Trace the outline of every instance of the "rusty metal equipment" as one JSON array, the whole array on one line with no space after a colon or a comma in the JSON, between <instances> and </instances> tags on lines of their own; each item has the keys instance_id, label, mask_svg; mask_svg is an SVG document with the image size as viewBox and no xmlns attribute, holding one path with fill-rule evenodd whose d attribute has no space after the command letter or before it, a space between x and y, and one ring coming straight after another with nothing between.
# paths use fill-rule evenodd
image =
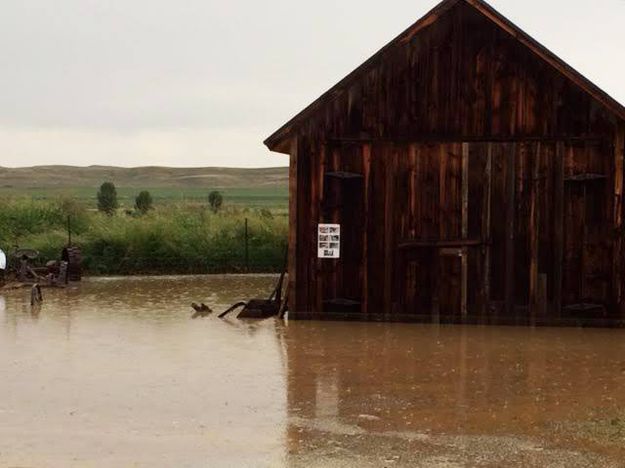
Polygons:
<instances>
[{"instance_id":1,"label":"rusty metal equipment","mask_svg":"<svg viewBox=\"0 0 625 468\"><path fill-rule=\"evenodd\" d=\"M285 276L286 272L283 271L275 288L268 299L253 299L246 302L242 301L235 304L218 316L220 318L224 318L237 309L244 308L237 317L239 319L264 319L276 316L283 317L287 306L286 301L287 297L282 295Z\"/></svg>"}]
</instances>

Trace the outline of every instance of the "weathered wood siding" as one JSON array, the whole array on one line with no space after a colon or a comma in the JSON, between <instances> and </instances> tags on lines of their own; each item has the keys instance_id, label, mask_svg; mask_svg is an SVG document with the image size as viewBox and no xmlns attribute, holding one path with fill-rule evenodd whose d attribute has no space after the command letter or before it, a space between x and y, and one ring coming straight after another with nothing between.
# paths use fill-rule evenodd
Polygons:
<instances>
[{"instance_id":1,"label":"weathered wood siding","mask_svg":"<svg viewBox=\"0 0 625 468\"><path fill-rule=\"evenodd\" d=\"M300 130L314 138L363 138L413 141L418 138L430 140L491 137L495 139L529 137L612 137L614 133L614 116L588 94L489 20L464 3L459 3L453 10L410 40L389 50L373 65L366 70L363 77L337 92L335 99L310 116Z\"/></svg>"},{"instance_id":2,"label":"weathered wood siding","mask_svg":"<svg viewBox=\"0 0 625 468\"><path fill-rule=\"evenodd\" d=\"M462 230L463 190L463 143L364 144L326 145L315 157L301 160L297 171L308 171L310 183L300 195L299 211L297 288L299 311L322 312L324 300L346 298L363 302L362 313L369 316L440 314L442 319L460 319L462 285L466 280L468 311L471 317L489 316L493 312L504 315L507 294L511 294L511 306L533 306L538 319L549 311L538 309L540 282L543 274L547 304L576 304L586 302L609 305L612 301L613 191L608 174L612 173L611 147L595 143L531 142L509 143L472 143L468 145L468 210L466 236ZM340 261L322 260L316 258L316 227L318 222L336 222L342 225L344 250ZM328 170L361 173L365 178L355 187L349 187L350 182L336 182L340 205L326 205L323 195L332 196L322 185L329 182L323 176ZM468 259L468 271L463 280L461 269L463 255Z\"/></svg>"}]
</instances>

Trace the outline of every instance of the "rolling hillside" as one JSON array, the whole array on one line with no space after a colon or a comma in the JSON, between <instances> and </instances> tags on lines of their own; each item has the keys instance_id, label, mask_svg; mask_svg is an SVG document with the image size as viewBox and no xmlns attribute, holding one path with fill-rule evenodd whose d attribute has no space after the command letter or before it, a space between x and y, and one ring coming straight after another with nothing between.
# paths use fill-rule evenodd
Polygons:
<instances>
[{"instance_id":1,"label":"rolling hillside","mask_svg":"<svg viewBox=\"0 0 625 468\"><path fill-rule=\"evenodd\" d=\"M119 187L149 187L172 188L208 187L213 188L260 187L286 187L288 180L288 168L248 169L226 168L183 168L149 167L127 168L100 166L81 167L63 166L37 166L25 168L0 168L0 187L17 189L46 188L96 187L105 181L112 181Z\"/></svg>"},{"instance_id":2,"label":"rolling hillside","mask_svg":"<svg viewBox=\"0 0 625 468\"><path fill-rule=\"evenodd\" d=\"M126 168L102 166L79 167L67 166L37 166L25 168L0 168L0 197L29 197L40 199L69 196L85 200L95 200L98 187L104 182L112 182L116 185L122 206L132 204L137 193L142 190L149 190L155 199L163 201L204 200L211 190L221 190L227 202L252 206L285 206L288 198L288 168L243 169L239 168L183 168L149 167Z\"/></svg>"}]
</instances>

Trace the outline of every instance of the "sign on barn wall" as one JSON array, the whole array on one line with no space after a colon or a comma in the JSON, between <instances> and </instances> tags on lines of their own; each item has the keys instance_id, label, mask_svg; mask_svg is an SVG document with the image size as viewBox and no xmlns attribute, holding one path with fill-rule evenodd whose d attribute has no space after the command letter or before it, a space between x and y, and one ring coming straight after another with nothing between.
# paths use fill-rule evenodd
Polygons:
<instances>
[{"instance_id":1,"label":"sign on barn wall","mask_svg":"<svg viewBox=\"0 0 625 468\"><path fill-rule=\"evenodd\" d=\"M340 258L340 235L341 227L337 224L318 224L318 257L324 259L336 259Z\"/></svg>"}]
</instances>

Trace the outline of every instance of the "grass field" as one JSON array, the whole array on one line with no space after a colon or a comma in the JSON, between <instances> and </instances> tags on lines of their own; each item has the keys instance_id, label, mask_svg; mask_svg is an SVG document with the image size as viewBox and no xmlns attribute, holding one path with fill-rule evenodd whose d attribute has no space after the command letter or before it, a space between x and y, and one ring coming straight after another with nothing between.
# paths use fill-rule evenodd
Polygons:
<instances>
[{"instance_id":1,"label":"grass field","mask_svg":"<svg viewBox=\"0 0 625 468\"><path fill-rule=\"evenodd\" d=\"M160 204L183 203L206 203L208 194L212 190L219 190L224 197L224 203L241 207L264 208L279 210L285 210L288 204L288 187L251 187L247 188L239 187L224 188L220 187L203 188L195 187L146 187L117 187L118 199L122 208L133 208L136 195L142 190L148 190L151 194L156 205ZM47 188L31 187L0 187L0 198L26 198L36 200L52 200L60 198L72 198L83 202L88 205L96 206L97 187L51 187Z\"/></svg>"}]
</instances>

